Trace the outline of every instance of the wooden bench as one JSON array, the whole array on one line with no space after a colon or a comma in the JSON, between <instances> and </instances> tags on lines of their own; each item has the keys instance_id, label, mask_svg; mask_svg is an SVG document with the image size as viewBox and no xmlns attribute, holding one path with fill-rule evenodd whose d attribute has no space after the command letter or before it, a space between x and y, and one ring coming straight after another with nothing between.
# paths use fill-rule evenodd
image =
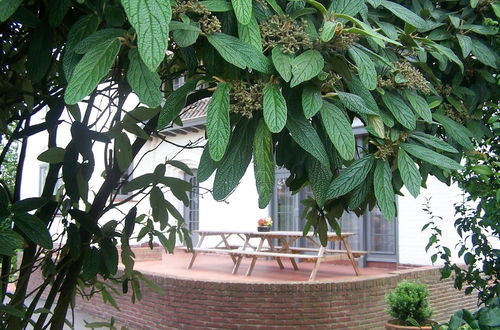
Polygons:
<instances>
[{"instance_id":1,"label":"wooden bench","mask_svg":"<svg viewBox=\"0 0 500 330\"><path fill-rule=\"evenodd\" d=\"M246 251L234 249L234 250L225 249L205 248L194 248L194 251L207 253L232 254L238 256L261 257L271 257L294 258L310 258L317 259L319 256L294 253L285 253L266 251Z\"/></svg>"}]
</instances>

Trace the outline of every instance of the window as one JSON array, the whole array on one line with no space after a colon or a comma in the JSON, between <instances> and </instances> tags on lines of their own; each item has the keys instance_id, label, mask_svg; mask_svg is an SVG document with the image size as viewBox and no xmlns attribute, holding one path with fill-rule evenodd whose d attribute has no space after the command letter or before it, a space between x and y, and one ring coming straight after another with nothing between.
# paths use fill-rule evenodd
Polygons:
<instances>
[{"instance_id":1,"label":"window","mask_svg":"<svg viewBox=\"0 0 500 330\"><path fill-rule=\"evenodd\" d=\"M179 77L172 80L172 87L174 91L181 87L183 84L184 86L184 76L179 76Z\"/></svg>"},{"instance_id":2,"label":"window","mask_svg":"<svg viewBox=\"0 0 500 330\"><path fill-rule=\"evenodd\" d=\"M49 164L46 163L39 165L38 191L38 195L41 196L44 188L49 169ZM63 184L62 178L58 177L57 183L56 183L53 194L55 195Z\"/></svg>"},{"instance_id":3,"label":"window","mask_svg":"<svg viewBox=\"0 0 500 330\"><path fill-rule=\"evenodd\" d=\"M184 208L184 217L186 224L188 228L191 232L199 229L199 190L197 178L195 171L192 175L185 174L185 180L189 182L192 186L192 189L188 192L189 202L189 206ZM194 239L192 243L195 243Z\"/></svg>"},{"instance_id":4,"label":"window","mask_svg":"<svg viewBox=\"0 0 500 330\"><path fill-rule=\"evenodd\" d=\"M354 250L368 250L367 261L382 261L393 262L397 261L397 222L385 219L377 206L372 211L368 211L359 217L354 213L345 212L339 220L342 230L346 232L353 232L357 234L349 238L349 243ZM300 201L306 198L311 192L309 186L303 189L298 193L292 195L285 183L289 173L286 169L276 169L276 185L274 195L272 201L272 216L274 221L273 230L291 231L302 230L306 221L302 218L303 208ZM357 135L356 138L357 149L360 154L365 144L365 140L363 135ZM298 245L303 246L307 246L307 241L298 241ZM331 242L331 248L339 248L338 243L334 247Z\"/></svg>"},{"instance_id":5,"label":"window","mask_svg":"<svg viewBox=\"0 0 500 330\"><path fill-rule=\"evenodd\" d=\"M126 183L130 181L132 178L132 176L133 164L131 164L128 169L124 172L120 178L119 183L117 189L114 189L113 194L114 196L116 193L116 197L124 199L125 198L131 195L131 192L124 192L123 189L125 187Z\"/></svg>"}]
</instances>

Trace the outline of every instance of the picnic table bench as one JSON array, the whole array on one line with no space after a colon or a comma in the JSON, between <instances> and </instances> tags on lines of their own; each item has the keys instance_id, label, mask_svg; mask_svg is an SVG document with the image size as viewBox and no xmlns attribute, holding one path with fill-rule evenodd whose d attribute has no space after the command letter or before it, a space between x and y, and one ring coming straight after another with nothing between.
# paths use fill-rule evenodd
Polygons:
<instances>
[{"instance_id":1,"label":"picnic table bench","mask_svg":"<svg viewBox=\"0 0 500 330\"><path fill-rule=\"evenodd\" d=\"M328 241L341 241L346 250L332 249L328 249L322 246L315 240L313 234L309 234L304 236L302 232L294 231L272 231L268 232L246 231L204 231L200 230L195 232L200 236L197 246L193 250L193 254L188 268L192 268L196 258L199 253L213 253L230 256L234 264L232 274L237 274L240 265L243 257L253 258L247 271L246 276L250 276L259 257L272 258L276 260L280 268L284 269L282 258L289 259L295 271L299 269L295 259L302 259L315 262L309 280L315 280L317 272L322 261L345 259L350 260L356 275L359 275L359 269L356 259L365 254L367 251L352 251L348 243L347 238L356 234L348 232L343 233L339 236L333 233L328 233L327 237ZM209 236L219 236L221 241L213 247L202 247L204 239ZM296 247L292 245L301 237L306 237L313 247ZM243 241L243 245L239 246L229 244L229 238L235 236ZM259 239L258 245L254 246L249 243L252 238ZM273 244L276 240L280 242L280 245ZM269 246L263 246L267 240Z\"/></svg>"}]
</instances>

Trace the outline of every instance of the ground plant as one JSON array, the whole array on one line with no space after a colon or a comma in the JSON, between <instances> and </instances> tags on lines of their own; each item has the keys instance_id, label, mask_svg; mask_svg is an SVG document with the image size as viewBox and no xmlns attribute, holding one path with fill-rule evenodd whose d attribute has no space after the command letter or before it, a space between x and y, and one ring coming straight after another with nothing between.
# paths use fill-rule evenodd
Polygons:
<instances>
[{"instance_id":1,"label":"ground plant","mask_svg":"<svg viewBox=\"0 0 500 330\"><path fill-rule=\"evenodd\" d=\"M432 309L429 307L427 287L422 283L407 281L402 281L392 290L386 295L386 299L388 306L388 313L403 325L415 325L422 326L428 323L433 313Z\"/></svg>"},{"instance_id":2,"label":"ground plant","mask_svg":"<svg viewBox=\"0 0 500 330\"><path fill-rule=\"evenodd\" d=\"M473 151L472 136L479 140L486 133L481 117L485 103L498 99L498 2L489 0L428 1L346 0L325 1L245 0L166 1L162 0L1 0L0 5L0 129L5 138L4 151L19 143L14 186L0 185L0 219L12 224L0 231L2 266L0 301L1 325L12 329L25 328L30 322L37 328L62 329L77 293L88 297L99 292L105 301L115 305L116 283L135 300L140 299L141 274L135 271L130 243L144 238L159 242L170 252L179 238L190 241L181 216L163 194L167 190L186 205L190 183L164 175L167 164L189 173L189 167L173 158L125 184L122 175L141 160L139 155L149 138L174 124L181 125L182 107L211 96L207 112L206 131L208 140L197 171L200 183L215 175L212 196L222 201L236 188L252 159L261 208L271 201L276 165L291 171L287 184L293 192L309 184L314 197L305 201L307 223L303 231L314 230L325 245L327 229L339 230L337 220L345 210L359 214L378 205L387 219L397 218L395 197L404 187L416 197L430 174L448 184L454 171L459 170L462 154ZM22 174L30 139L47 138L47 149L37 157L49 166L41 197L22 199ZM150 200L153 214L138 214L136 207L127 207L115 198L117 189L132 193L133 198ZM12 257L18 249L23 251L15 292L6 297ZM367 130L365 150L356 149L352 123L360 120ZM42 285L28 293L28 282L35 271L42 269ZM104 173L95 173L97 148L105 149ZM51 237L49 229L59 216L64 230L58 237ZM58 133L69 129L72 140L59 142ZM183 76L187 83L173 91L173 79ZM129 109L127 100L133 92L141 103ZM102 184L89 192L89 181L102 176ZM110 221L106 215L118 208L124 215ZM46 295L45 308L34 309L41 296ZM125 271L118 272L118 244ZM2 151L0 161L3 167L6 155ZM55 189L61 177L64 186Z\"/></svg>"}]
</instances>

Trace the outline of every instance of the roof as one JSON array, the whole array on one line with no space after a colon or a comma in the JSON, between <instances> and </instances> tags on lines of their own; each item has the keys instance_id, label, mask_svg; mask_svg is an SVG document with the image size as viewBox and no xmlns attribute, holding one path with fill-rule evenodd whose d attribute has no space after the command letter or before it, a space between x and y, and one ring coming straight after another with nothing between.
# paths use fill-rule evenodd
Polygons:
<instances>
[{"instance_id":1,"label":"roof","mask_svg":"<svg viewBox=\"0 0 500 330\"><path fill-rule=\"evenodd\" d=\"M175 136L179 134L184 135L195 132L206 129L205 128L207 109L210 98L208 97L199 100L182 109L180 116L183 126L174 125L163 130L162 134L169 136Z\"/></svg>"},{"instance_id":2,"label":"roof","mask_svg":"<svg viewBox=\"0 0 500 330\"><path fill-rule=\"evenodd\" d=\"M201 99L197 101L182 109L180 118L181 117L182 121L185 121L190 119L206 117L207 109L210 99L208 96L207 98Z\"/></svg>"}]
</instances>

